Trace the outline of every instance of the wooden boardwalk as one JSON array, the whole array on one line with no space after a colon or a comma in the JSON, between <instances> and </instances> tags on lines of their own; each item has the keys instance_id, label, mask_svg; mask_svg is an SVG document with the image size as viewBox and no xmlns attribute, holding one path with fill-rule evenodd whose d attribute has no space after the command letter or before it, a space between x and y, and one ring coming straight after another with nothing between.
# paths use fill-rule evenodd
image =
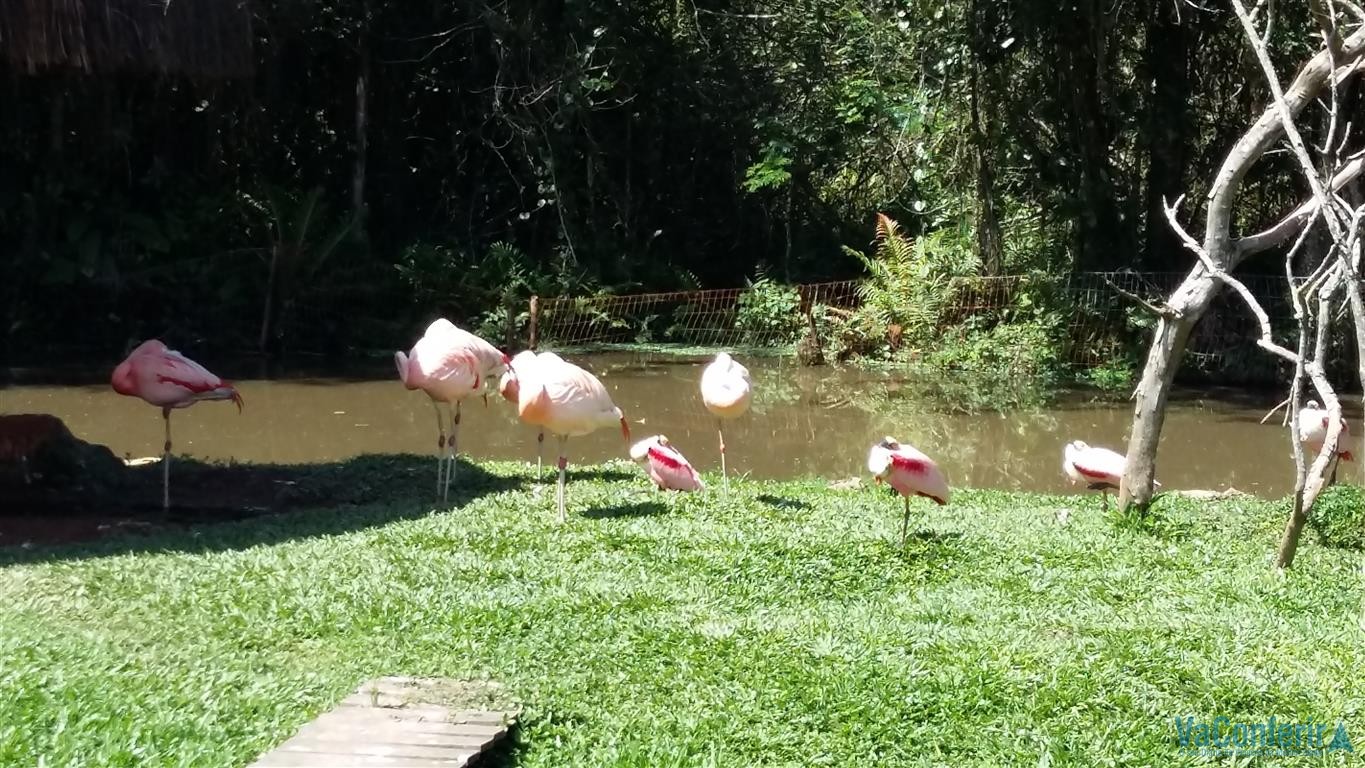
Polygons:
<instances>
[{"instance_id":1,"label":"wooden boardwalk","mask_svg":"<svg viewBox=\"0 0 1365 768\"><path fill-rule=\"evenodd\" d=\"M477 756L506 736L517 715L515 711L463 708L470 701L470 691L490 684L471 684L452 680L387 677L365 683L335 708L303 726L296 735L258 759L248 768L461 768L470 765Z\"/></svg>"}]
</instances>

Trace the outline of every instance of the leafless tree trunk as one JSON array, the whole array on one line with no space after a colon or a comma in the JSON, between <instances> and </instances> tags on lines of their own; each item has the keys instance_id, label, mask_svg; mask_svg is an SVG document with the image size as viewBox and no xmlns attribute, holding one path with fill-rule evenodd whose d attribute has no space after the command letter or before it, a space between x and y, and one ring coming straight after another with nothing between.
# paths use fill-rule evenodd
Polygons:
<instances>
[{"instance_id":1,"label":"leafless tree trunk","mask_svg":"<svg viewBox=\"0 0 1365 768\"><path fill-rule=\"evenodd\" d=\"M1238 238L1231 234L1234 208L1245 176L1267 151L1285 135L1285 120L1292 121L1331 83L1335 86L1358 74L1365 49L1365 26L1323 48L1301 68L1289 88L1272 103L1231 149L1214 178L1207 196L1203 241L1195 244L1203 255L1163 307L1135 397L1134 419L1128 446L1128 465L1120 493L1120 505L1146 508L1152 497L1156 455L1169 393L1190 333L1224 285L1217 275L1229 273L1248 256L1283 245L1320 214L1320 196L1314 196L1267 230ZM1328 187L1334 192L1361 173L1362 158L1355 158L1331 175Z\"/></svg>"}]
</instances>

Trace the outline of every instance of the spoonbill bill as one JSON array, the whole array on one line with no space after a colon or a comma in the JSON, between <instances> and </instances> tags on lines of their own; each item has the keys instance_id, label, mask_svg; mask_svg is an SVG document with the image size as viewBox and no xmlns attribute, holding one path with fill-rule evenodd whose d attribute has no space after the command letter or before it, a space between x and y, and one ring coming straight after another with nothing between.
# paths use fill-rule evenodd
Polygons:
<instances>
[{"instance_id":1,"label":"spoonbill bill","mask_svg":"<svg viewBox=\"0 0 1365 768\"><path fill-rule=\"evenodd\" d=\"M705 486L697 472L684 456L669 441L666 436L656 435L640 441L631 447L630 454L632 459L643 466L651 481L661 490L672 490L688 492L702 490Z\"/></svg>"},{"instance_id":2,"label":"spoonbill bill","mask_svg":"<svg viewBox=\"0 0 1365 768\"><path fill-rule=\"evenodd\" d=\"M728 493L728 475L726 466L723 424L725 420L737 418L747 412L752 398L751 381L749 371L725 352L720 352L704 371L700 383L701 394L705 407L716 416L724 487Z\"/></svg>"},{"instance_id":3,"label":"spoonbill bill","mask_svg":"<svg viewBox=\"0 0 1365 768\"><path fill-rule=\"evenodd\" d=\"M945 477L936 463L925 454L912 446L898 442L894 437L886 436L878 443L873 445L869 453L867 467L877 483L886 482L904 498L904 512L901 533L901 546L905 545L910 511L909 498L913 495L928 497L941 505L948 505L951 492Z\"/></svg>"},{"instance_id":4,"label":"spoonbill bill","mask_svg":"<svg viewBox=\"0 0 1365 768\"><path fill-rule=\"evenodd\" d=\"M162 462L163 468L163 510L169 509L169 469L172 444L170 418L172 409L185 408L203 400L229 400L236 404L240 413L244 400L234 387L189 358L169 348L159 340L146 340L131 352L114 370L111 379L112 388L121 395L134 396L162 409L165 431Z\"/></svg>"},{"instance_id":5,"label":"spoonbill bill","mask_svg":"<svg viewBox=\"0 0 1365 768\"><path fill-rule=\"evenodd\" d=\"M519 418L525 423L542 427L545 432L557 436L559 449L558 464L559 471L556 499L560 523L566 522L566 444L569 437L585 435L601 428L619 424L624 439L629 445L630 437L629 427L620 408L615 406L604 385L591 373L550 353L540 353L532 359L524 358L522 364L512 366L515 376Z\"/></svg>"},{"instance_id":6,"label":"spoonbill bill","mask_svg":"<svg viewBox=\"0 0 1365 768\"><path fill-rule=\"evenodd\" d=\"M408 353L397 351L394 357L396 368L405 387L410 390L421 390L429 396L436 414L438 427L438 462L437 491L443 501L447 499L449 486L457 470L458 435L461 401L479 391L484 381L495 380L506 368L508 360L506 355L479 337L442 318L433 322ZM450 410L450 435L448 441L441 403Z\"/></svg>"}]
</instances>

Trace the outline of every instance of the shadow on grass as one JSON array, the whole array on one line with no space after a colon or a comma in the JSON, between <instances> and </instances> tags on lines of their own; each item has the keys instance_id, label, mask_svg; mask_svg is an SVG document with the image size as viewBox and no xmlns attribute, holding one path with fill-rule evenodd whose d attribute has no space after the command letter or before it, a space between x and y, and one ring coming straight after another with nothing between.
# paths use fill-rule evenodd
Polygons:
<instances>
[{"instance_id":1,"label":"shadow on grass","mask_svg":"<svg viewBox=\"0 0 1365 768\"><path fill-rule=\"evenodd\" d=\"M581 470L574 470L571 465L567 472L567 482L571 483L576 480L597 480L609 482L635 479L641 477L639 473L608 468L585 468ZM547 476L553 482L557 481L557 469Z\"/></svg>"},{"instance_id":2,"label":"shadow on grass","mask_svg":"<svg viewBox=\"0 0 1365 768\"><path fill-rule=\"evenodd\" d=\"M811 504L805 501L786 498L764 493L756 497L758 501L766 505L779 509L802 510L807 510L812 508Z\"/></svg>"},{"instance_id":3,"label":"shadow on grass","mask_svg":"<svg viewBox=\"0 0 1365 768\"><path fill-rule=\"evenodd\" d=\"M589 519L607 519L633 517L647 517L663 514L669 511L666 505L658 501L643 501L602 507L598 507L584 511L580 516Z\"/></svg>"},{"instance_id":4,"label":"shadow on grass","mask_svg":"<svg viewBox=\"0 0 1365 768\"><path fill-rule=\"evenodd\" d=\"M519 488L523 478L494 475L462 460L446 502L437 501L434 462L425 455L368 455L345 461L306 465L210 464L177 458L171 469L171 509L161 511L161 469L156 464L128 469L113 492L75 496L57 489L35 494L8 508L0 518L0 565L164 551L197 552L239 549L301 538L342 533L456 509L481 496Z\"/></svg>"}]
</instances>

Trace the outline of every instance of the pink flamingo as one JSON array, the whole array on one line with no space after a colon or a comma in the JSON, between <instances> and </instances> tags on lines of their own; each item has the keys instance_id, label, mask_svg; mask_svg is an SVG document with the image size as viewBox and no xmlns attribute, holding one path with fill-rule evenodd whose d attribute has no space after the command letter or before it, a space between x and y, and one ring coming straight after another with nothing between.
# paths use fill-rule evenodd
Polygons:
<instances>
[{"instance_id":1,"label":"pink flamingo","mask_svg":"<svg viewBox=\"0 0 1365 768\"><path fill-rule=\"evenodd\" d=\"M489 343L442 318L433 322L408 353L395 352L394 360L401 380L408 390L423 390L432 401L438 424L438 464L437 491L444 502L448 497L448 488L457 470L458 435L461 401L479 391L482 383L500 375L505 369L508 357ZM440 406L443 402L451 409L449 441L445 427L445 418Z\"/></svg>"},{"instance_id":2,"label":"pink flamingo","mask_svg":"<svg viewBox=\"0 0 1365 768\"><path fill-rule=\"evenodd\" d=\"M1103 494L1103 509L1107 511L1107 496L1110 489L1119 490L1126 467L1126 457L1109 449L1089 446L1086 442L1077 440L1067 444L1064 450L1063 470L1073 483L1085 483L1090 490L1100 490Z\"/></svg>"},{"instance_id":3,"label":"pink flamingo","mask_svg":"<svg viewBox=\"0 0 1365 768\"><path fill-rule=\"evenodd\" d=\"M909 514L909 499L911 495L923 496L934 500L940 505L948 505L951 492L945 477L936 463L925 454L912 446L899 443L895 438L888 436L871 448L868 459L868 468L878 484L884 481L904 497L904 513L901 534L901 546L904 546L907 533Z\"/></svg>"},{"instance_id":4,"label":"pink flamingo","mask_svg":"<svg viewBox=\"0 0 1365 768\"><path fill-rule=\"evenodd\" d=\"M523 358L520 366L513 362L519 417L523 422L542 427L544 431L556 436L559 443L557 501L560 523L566 522L566 442L569 437L584 435L601 428L619 423L623 437L628 443L630 438L629 427L620 409L614 405L606 389L598 379L589 372L550 353L542 353L532 358Z\"/></svg>"},{"instance_id":5,"label":"pink flamingo","mask_svg":"<svg viewBox=\"0 0 1365 768\"><path fill-rule=\"evenodd\" d=\"M630 448L631 458L645 468L649 477L660 490L672 490L688 492L703 490L705 486L695 469L681 453L662 435L645 438Z\"/></svg>"},{"instance_id":6,"label":"pink flamingo","mask_svg":"<svg viewBox=\"0 0 1365 768\"><path fill-rule=\"evenodd\" d=\"M153 339L144 342L135 349L114 370L110 380L113 388L118 394L139 397L150 404L161 407L165 426L165 440L163 448L163 510L169 509L169 469L172 444L170 424L171 409L185 408L204 400L231 400L241 411L243 399L234 387L184 355L168 348L161 341Z\"/></svg>"},{"instance_id":7,"label":"pink flamingo","mask_svg":"<svg viewBox=\"0 0 1365 768\"><path fill-rule=\"evenodd\" d=\"M752 392L749 370L722 351L703 372L700 387L704 405L717 418L717 422L724 488L728 494L728 475L726 469L723 420L737 418L747 412L751 402Z\"/></svg>"}]
</instances>

